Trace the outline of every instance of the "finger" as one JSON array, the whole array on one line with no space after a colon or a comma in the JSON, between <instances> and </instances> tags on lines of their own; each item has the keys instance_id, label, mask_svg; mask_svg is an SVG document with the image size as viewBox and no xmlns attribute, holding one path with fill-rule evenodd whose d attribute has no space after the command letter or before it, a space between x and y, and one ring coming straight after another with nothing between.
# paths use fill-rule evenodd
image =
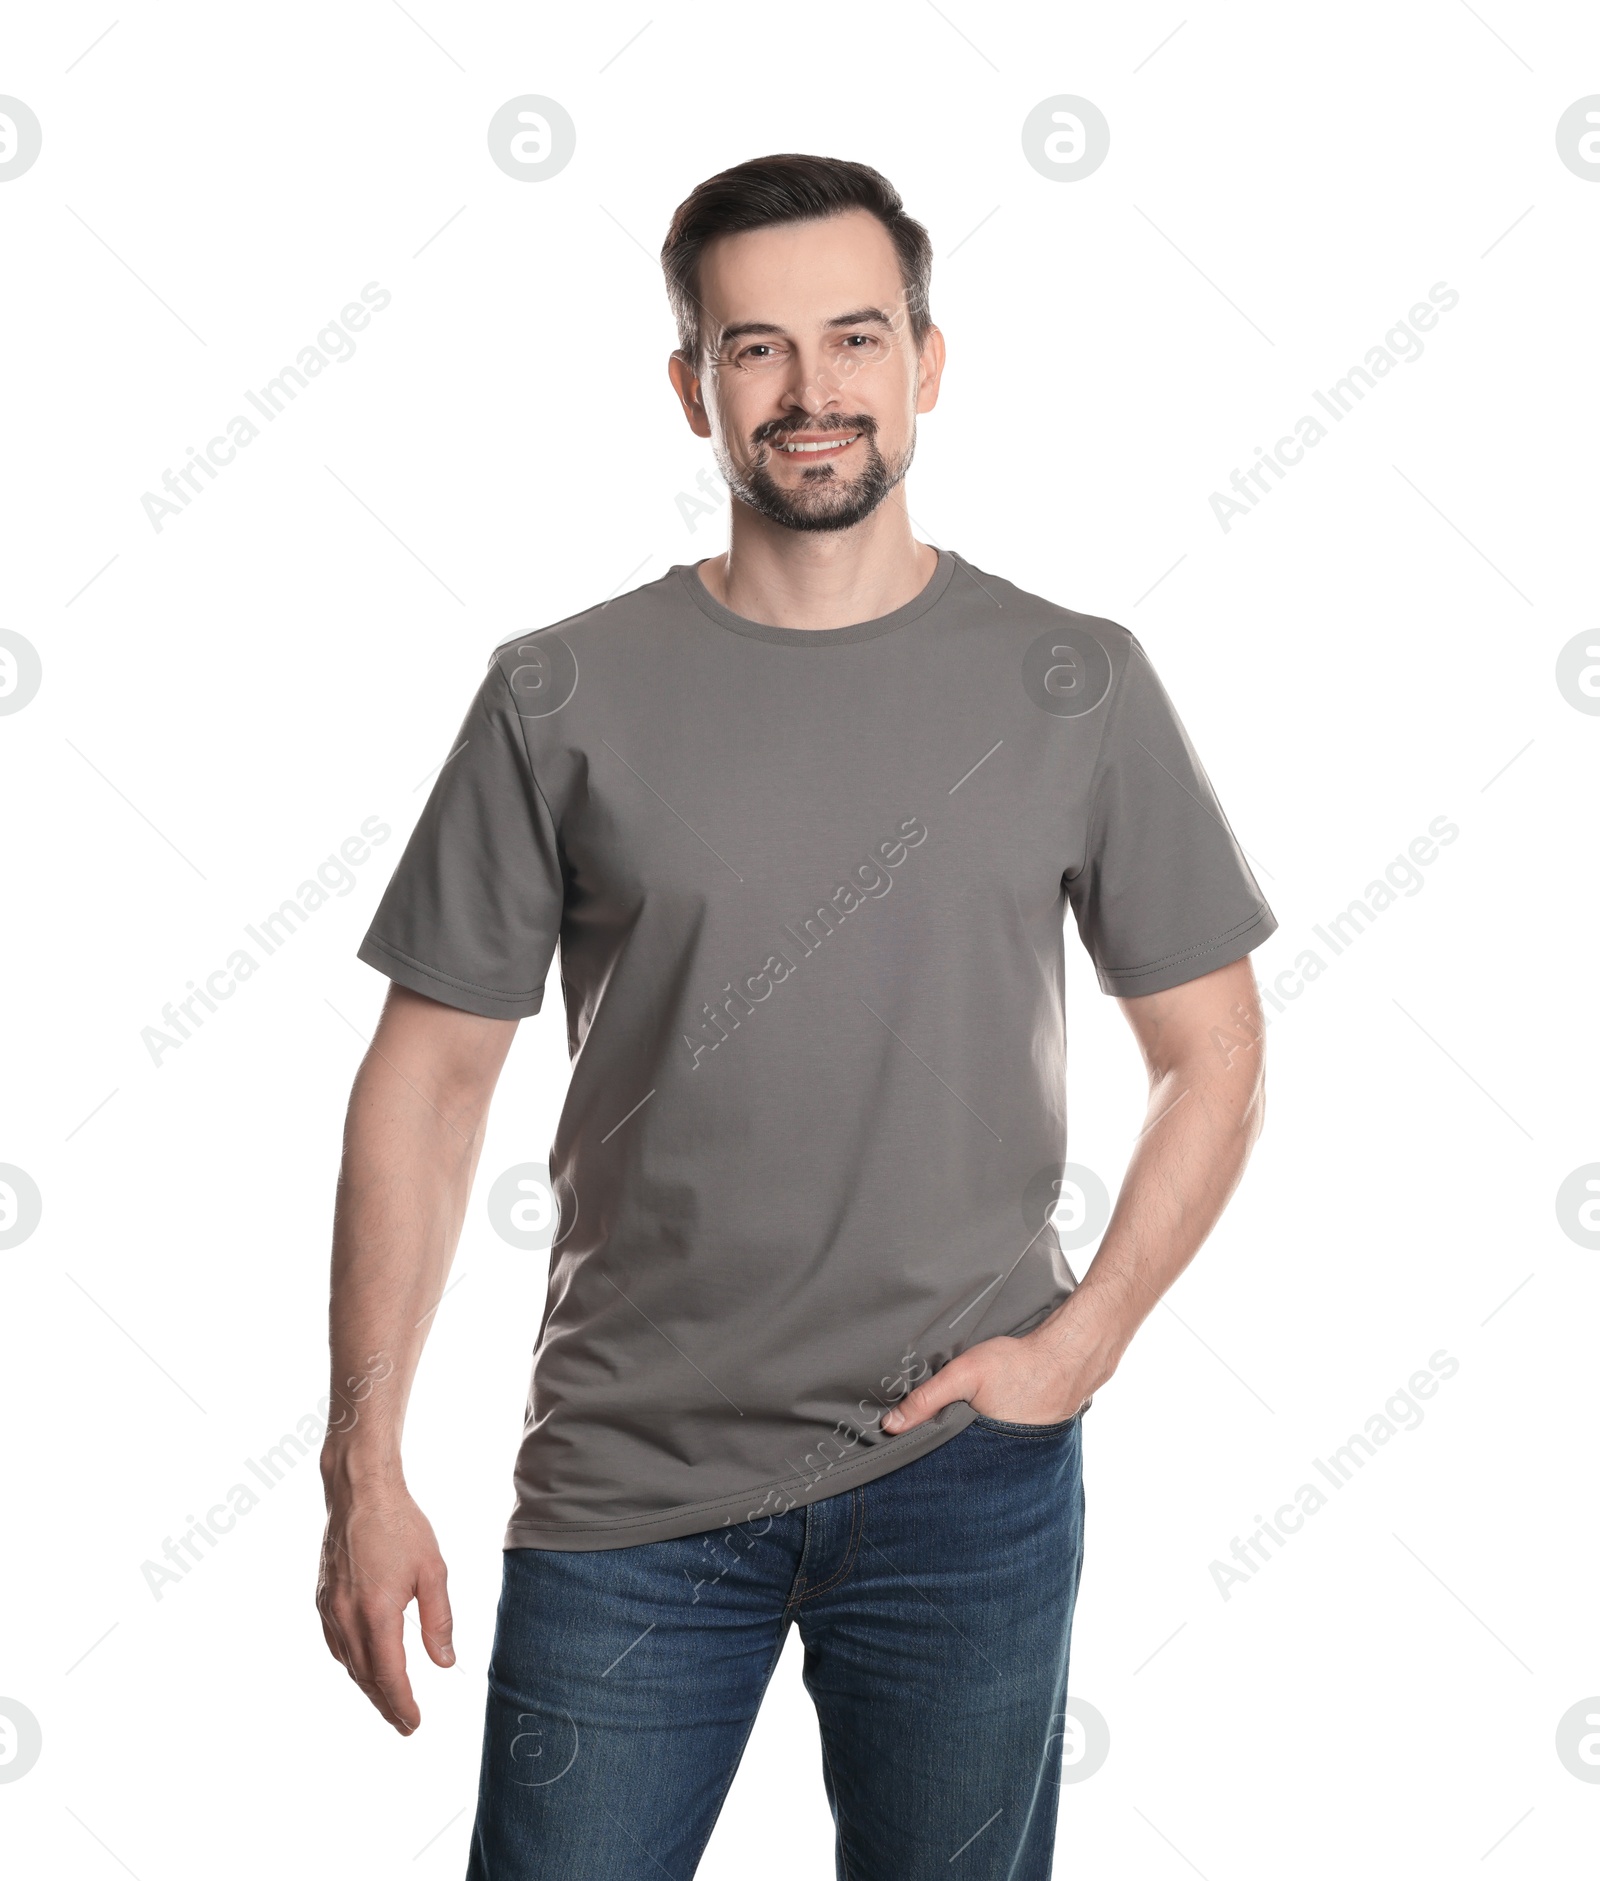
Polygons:
<instances>
[{"instance_id":1,"label":"finger","mask_svg":"<svg viewBox=\"0 0 1600 1881\"><path fill-rule=\"evenodd\" d=\"M408 1715L394 1703L390 1693L383 1684L372 1680L356 1679L355 1682L381 1716L402 1736L410 1736L420 1723L420 1713L413 1704ZM404 1683L403 1673L400 1681Z\"/></svg>"},{"instance_id":2,"label":"finger","mask_svg":"<svg viewBox=\"0 0 1600 1881\"><path fill-rule=\"evenodd\" d=\"M443 1559L436 1558L419 1572L416 1591L419 1627L430 1658L439 1666L446 1667L454 1664L452 1615L446 1588L447 1573Z\"/></svg>"},{"instance_id":3,"label":"finger","mask_svg":"<svg viewBox=\"0 0 1600 1881\"><path fill-rule=\"evenodd\" d=\"M415 1701L406 1671L402 1610L380 1594L373 1597L382 1604L362 1604L358 1609L350 1668L351 1676L385 1718L405 1735L415 1730L420 1722L420 1710Z\"/></svg>"},{"instance_id":4,"label":"finger","mask_svg":"<svg viewBox=\"0 0 1600 1881\"><path fill-rule=\"evenodd\" d=\"M899 1433L924 1423L948 1404L962 1399L966 1394L962 1388L962 1374L952 1375L954 1364L945 1367L911 1392L883 1418L883 1428L892 1433Z\"/></svg>"},{"instance_id":5,"label":"finger","mask_svg":"<svg viewBox=\"0 0 1600 1881\"><path fill-rule=\"evenodd\" d=\"M348 1655L342 1635L327 1614L321 1614L321 1624L325 1640L331 1655L348 1670Z\"/></svg>"}]
</instances>

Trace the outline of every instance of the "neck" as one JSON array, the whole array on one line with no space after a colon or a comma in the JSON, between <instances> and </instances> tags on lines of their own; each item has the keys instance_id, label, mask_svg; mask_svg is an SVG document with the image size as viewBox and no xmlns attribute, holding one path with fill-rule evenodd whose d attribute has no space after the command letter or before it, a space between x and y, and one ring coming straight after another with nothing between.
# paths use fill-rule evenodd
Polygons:
<instances>
[{"instance_id":1,"label":"neck","mask_svg":"<svg viewBox=\"0 0 1600 1881\"><path fill-rule=\"evenodd\" d=\"M786 529L733 498L729 550L698 565L700 578L713 597L744 618L771 626L825 630L879 618L914 600L931 579L938 562L938 550L913 538L901 485L867 519L852 528L835 532L809 532Z\"/></svg>"}]
</instances>

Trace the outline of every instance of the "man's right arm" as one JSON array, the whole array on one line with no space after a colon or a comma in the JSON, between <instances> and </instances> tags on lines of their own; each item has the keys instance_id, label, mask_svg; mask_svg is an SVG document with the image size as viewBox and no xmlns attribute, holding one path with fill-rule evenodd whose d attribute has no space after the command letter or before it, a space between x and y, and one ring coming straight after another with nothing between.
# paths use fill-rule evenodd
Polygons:
<instances>
[{"instance_id":1,"label":"man's right arm","mask_svg":"<svg viewBox=\"0 0 1600 1881\"><path fill-rule=\"evenodd\" d=\"M488 1109L518 1022L480 1017L391 984L383 1015L354 1083L348 1110L335 1213L330 1311L332 1377L328 1432L320 1459L328 1514L316 1599L328 1646L384 1717L406 1736L421 1722L405 1668L402 1616L413 1597L428 1654L441 1666L453 1663L445 1568L431 1525L409 1495L400 1462L405 1407L424 1341L446 1284L477 1165Z\"/></svg>"}]
</instances>

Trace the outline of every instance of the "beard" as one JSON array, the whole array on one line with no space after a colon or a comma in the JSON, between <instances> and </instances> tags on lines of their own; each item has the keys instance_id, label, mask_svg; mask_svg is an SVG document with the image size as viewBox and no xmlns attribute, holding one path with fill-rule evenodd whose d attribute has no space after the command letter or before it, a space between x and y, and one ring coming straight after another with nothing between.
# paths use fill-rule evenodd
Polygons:
<instances>
[{"instance_id":1,"label":"beard","mask_svg":"<svg viewBox=\"0 0 1600 1881\"><path fill-rule=\"evenodd\" d=\"M877 446L877 422L864 414L851 419L827 423L777 424L763 427L754 435L759 453L747 471L731 462L720 443L717 448L718 466L733 495L776 524L796 531L815 532L847 530L869 517L904 478L910 466L915 448L915 426L901 456L887 460ZM798 487L783 487L770 471L772 453L781 439L801 430L856 432L863 462L853 476L842 476L833 462L804 468Z\"/></svg>"}]
</instances>

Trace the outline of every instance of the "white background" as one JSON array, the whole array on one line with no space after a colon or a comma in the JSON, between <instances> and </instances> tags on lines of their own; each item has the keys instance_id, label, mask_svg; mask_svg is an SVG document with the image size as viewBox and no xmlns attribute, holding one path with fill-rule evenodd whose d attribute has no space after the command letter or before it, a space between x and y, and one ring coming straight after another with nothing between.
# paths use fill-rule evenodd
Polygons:
<instances>
[{"instance_id":1,"label":"white background","mask_svg":"<svg viewBox=\"0 0 1600 1881\"><path fill-rule=\"evenodd\" d=\"M323 1396L329 1221L345 1099L384 986L353 952L493 645L723 547L723 511L691 532L676 500L710 459L671 399L658 249L672 207L709 172L789 148L874 162L932 231L949 369L908 486L919 533L1048 598L1132 625L1163 675L1282 924L1255 964L1270 981L1437 816L1461 835L1271 1026L1268 1130L1224 1224L1144 1329L1086 1421L1087 1550L1070 1685L1110 1726L1104 1768L1063 1790L1057 1873L1088 1877L1590 1874L1600 1793L1557 1758L1557 1722L1600 1687L1594 1604L1594 1325L1600 1257L1561 1231L1556 1188L1600 1152L1592 1101L1595 718L1562 698L1555 661L1594 618L1596 224L1600 191L1558 161L1556 119L1600 84L1600 19L1574 3L1071 8L909 3L840 10L276 4L14 11L0 80L44 125L39 162L1 189L6 625L39 649L43 687L0 727L9 919L1 1154L43 1193L38 1232L2 1253L4 1697L40 1719L43 1756L0 1796L6 1871L19 1877L461 1875L470 1826L503 1527L544 1270L493 1233L483 1203L496 1173L546 1153L566 1081L560 1003L522 1029L498 1097L455 1272L412 1398L405 1462L450 1563L458 1667L433 1669L407 1629L424 1726L402 1742L328 1657L312 1602L321 1488L308 1459L158 1602L140 1569ZM832 1875L819 1752L791 1640L701 1874ZM140 1034L371 815L394 837L204 1028L154 1066ZM1115 1187L1139 1123L1143 1083L1129 1035L1070 934L1072 1152ZM140 502L373 280L394 297L358 343L158 534ZM1224 532L1208 501L1442 280L1460 303L1248 516ZM1459 1372L1292 1541L1225 1601L1210 1569L1442 1348ZM528 91L557 98L577 122L577 156L558 177L517 183L488 158L491 113ZM1022 120L1055 93L1091 98L1111 122L1110 157L1092 177L1050 181L1023 159Z\"/></svg>"}]
</instances>

